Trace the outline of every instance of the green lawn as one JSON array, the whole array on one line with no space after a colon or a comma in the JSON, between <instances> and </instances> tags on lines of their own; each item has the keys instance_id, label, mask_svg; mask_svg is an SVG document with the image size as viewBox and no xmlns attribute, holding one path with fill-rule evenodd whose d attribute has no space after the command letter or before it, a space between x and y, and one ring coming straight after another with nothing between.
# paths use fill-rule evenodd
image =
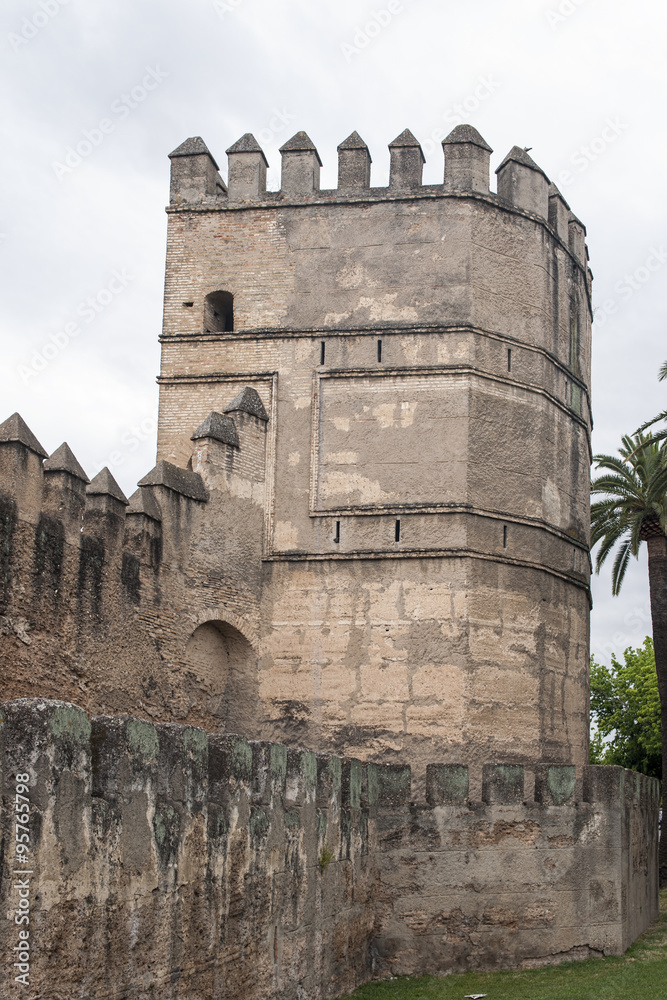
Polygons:
<instances>
[{"instance_id":1,"label":"green lawn","mask_svg":"<svg viewBox=\"0 0 667 1000\"><path fill-rule=\"evenodd\" d=\"M357 1000L461 1000L467 994L486 993L489 1000L593 1000L667 1000L667 889L661 893L659 918L645 934L640 937L624 956L567 963L537 970L455 974L443 977L400 978L389 981L370 983L350 995Z\"/></svg>"}]
</instances>

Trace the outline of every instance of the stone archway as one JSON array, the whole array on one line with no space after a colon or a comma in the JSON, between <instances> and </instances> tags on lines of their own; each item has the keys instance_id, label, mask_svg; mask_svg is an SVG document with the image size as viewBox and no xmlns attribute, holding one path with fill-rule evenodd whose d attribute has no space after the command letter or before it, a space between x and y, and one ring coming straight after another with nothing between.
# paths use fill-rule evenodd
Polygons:
<instances>
[{"instance_id":1,"label":"stone archway","mask_svg":"<svg viewBox=\"0 0 667 1000\"><path fill-rule=\"evenodd\" d=\"M257 738L258 712L258 695L257 656L250 642L239 630L227 622L219 620L208 620L197 626L187 642L184 657L184 668L197 685L200 705L215 718L219 731L239 733L249 738Z\"/></svg>"}]
</instances>

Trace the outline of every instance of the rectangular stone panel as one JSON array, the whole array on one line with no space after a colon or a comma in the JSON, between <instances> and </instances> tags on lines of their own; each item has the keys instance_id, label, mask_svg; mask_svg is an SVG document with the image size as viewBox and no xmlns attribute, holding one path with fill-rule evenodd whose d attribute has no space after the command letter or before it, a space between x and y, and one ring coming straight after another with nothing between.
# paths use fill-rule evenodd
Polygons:
<instances>
[{"instance_id":1,"label":"rectangular stone panel","mask_svg":"<svg viewBox=\"0 0 667 1000\"><path fill-rule=\"evenodd\" d=\"M466 463L469 378L465 375L437 372L398 373L394 371L369 375L334 375L320 377L313 458L313 488L312 507L316 513L341 509L376 509L465 503L466 497Z\"/></svg>"}]
</instances>

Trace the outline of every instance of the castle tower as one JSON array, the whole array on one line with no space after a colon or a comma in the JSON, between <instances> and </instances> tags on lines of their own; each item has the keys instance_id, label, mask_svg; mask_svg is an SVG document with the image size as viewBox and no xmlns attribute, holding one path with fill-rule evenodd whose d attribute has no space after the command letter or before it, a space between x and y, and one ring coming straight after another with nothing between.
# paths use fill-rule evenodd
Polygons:
<instances>
[{"instance_id":1,"label":"castle tower","mask_svg":"<svg viewBox=\"0 0 667 1000\"><path fill-rule=\"evenodd\" d=\"M444 141L444 184L422 185L422 148L408 129L390 144L392 179L388 188L369 187L370 153L356 132L340 145L340 189L320 190L320 155L303 131L281 148L283 190L267 192L265 155L251 134L229 148L229 191L215 175L216 164L201 140L189 140L176 151L172 172L160 389L158 458L185 468L192 461L194 428L249 388L261 399L261 415L249 404L233 414L241 433L252 436L263 516L252 529L262 534L255 564L236 567L251 583L259 615L252 638L257 652L256 731L247 734L386 760L421 762L549 761L582 764L587 761L589 571L588 492L590 454L590 281L583 227L527 151L514 146L498 169L498 194L488 190L490 147L474 128L460 125ZM209 564L235 558L222 538L210 541ZM229 446L230 463L245 452Z\"/></svg>"}]
</instances>

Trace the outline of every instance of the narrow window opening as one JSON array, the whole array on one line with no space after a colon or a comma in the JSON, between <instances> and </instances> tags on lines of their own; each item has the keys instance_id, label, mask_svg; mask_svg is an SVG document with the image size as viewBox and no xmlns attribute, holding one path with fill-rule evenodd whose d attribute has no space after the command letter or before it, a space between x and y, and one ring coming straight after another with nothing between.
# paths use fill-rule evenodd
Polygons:
<instances>
[{"instance_id":1,"label":"narrow window opening","mask_svg":"<svg viewBox=\"0 0 667 1000\"><path fill-rule=\"evenodd\" d=\"M187 307L189 308L193 307L194 303L191 301L186 301L182 303L183 307Z\"/></svg>"},{"instance_id":2,"label":"narrow window opening","mask_svg":"<svg viewBox=\"0 0 667 1000\"><path fill-rule=\"evenodd\" d=\"M575 294L570 300L570 334L569 357L570 368L575 372L580 372L580 340L579 317L579 307L578 298Z\"/></svg>"},{"instance_id":3,"label":"narrow window opening","mask_svg":"<svg viewBox=\"0 0 667 1000\"><path fill-rule=\"evenodd\" d=\"M325 360L325 343L326 342L322 341L320 347L320 364L324 366Z\"/></svg>"},{"instance_id":4,"label":"narrow window opening","mask_svg":"<svg viewBox=\"0 0 667 1000\"><path fill-rule=\"evenodd\" d=\"M506 524L503 528L503 547L507 548L507 544L508 530L507 525Z\"/></svg>"},{"instance_id":5,"label":"narrow window opening","mask_svg":"<svg viewBox=\"0 0 667 1000\"><path fill-rule=\"evenodd\" d=\"M566 378L565 383L564 397L566 404L568 401L568 397L569 383L567 379Z\"/></svg>"},{"instance_id":6,"label":"narrow window opening","mask_svg":"<svg viewBox=\"0 0 667 1000\"><path fill-rule=\"evenodd\" d=\"M340 521L336 521L335 533L333 541L336 543L340 543Z\"/></svg>"},{"instance_id":7,"label":"narrow window opening","mask_svg":"<svg viewBox=\"0 0 667 1000\"><path fill-rule=\"evenodd\" d=\"M401 535L401 524L400 519L396 519L395 524L395 541L400 543Z\"/></svg>"},{"instance_id":8,"label":"narrow window opening","mask_svg":"<svg viewBox=\"0 0 667 1000\"><path fill-rule=\"evenodd\" d=\"M382 340L378 340L377 343L377 361L380 362L382 361Z\"/></svg>"},{"instance_id":9,"label":"narrow window opening","mask_svg":"<svg viewBox=\"0 0 667 1000\"><path fill-rule=\"evenodd\" d=\"M512 365L512 350L508 348L507 353L507 365L508 371L511 371Z\"/></svg>"},{"instance_id":10,"label":"narrow window opening","mask_svg":"<svg viewBox=\"0 0 667 1000\"><path fill-rule=\"evenodd\" d=\"M203 327L205 333L230 332L234 330L233 311L233 295L226 291L216 291L207 295L204 302L204 320Z\"/></svg>"},{"instance_id":11,"label":"narrow window opening","mask_svg":"<svg viewBox=\"0 0 667 1000\"><path fill-rule=\"evenodd\" d=\"M274 929L273 954L273 959L275 965L278 961L278 929L277 925Z\"/></svg>"}]
</instances>

